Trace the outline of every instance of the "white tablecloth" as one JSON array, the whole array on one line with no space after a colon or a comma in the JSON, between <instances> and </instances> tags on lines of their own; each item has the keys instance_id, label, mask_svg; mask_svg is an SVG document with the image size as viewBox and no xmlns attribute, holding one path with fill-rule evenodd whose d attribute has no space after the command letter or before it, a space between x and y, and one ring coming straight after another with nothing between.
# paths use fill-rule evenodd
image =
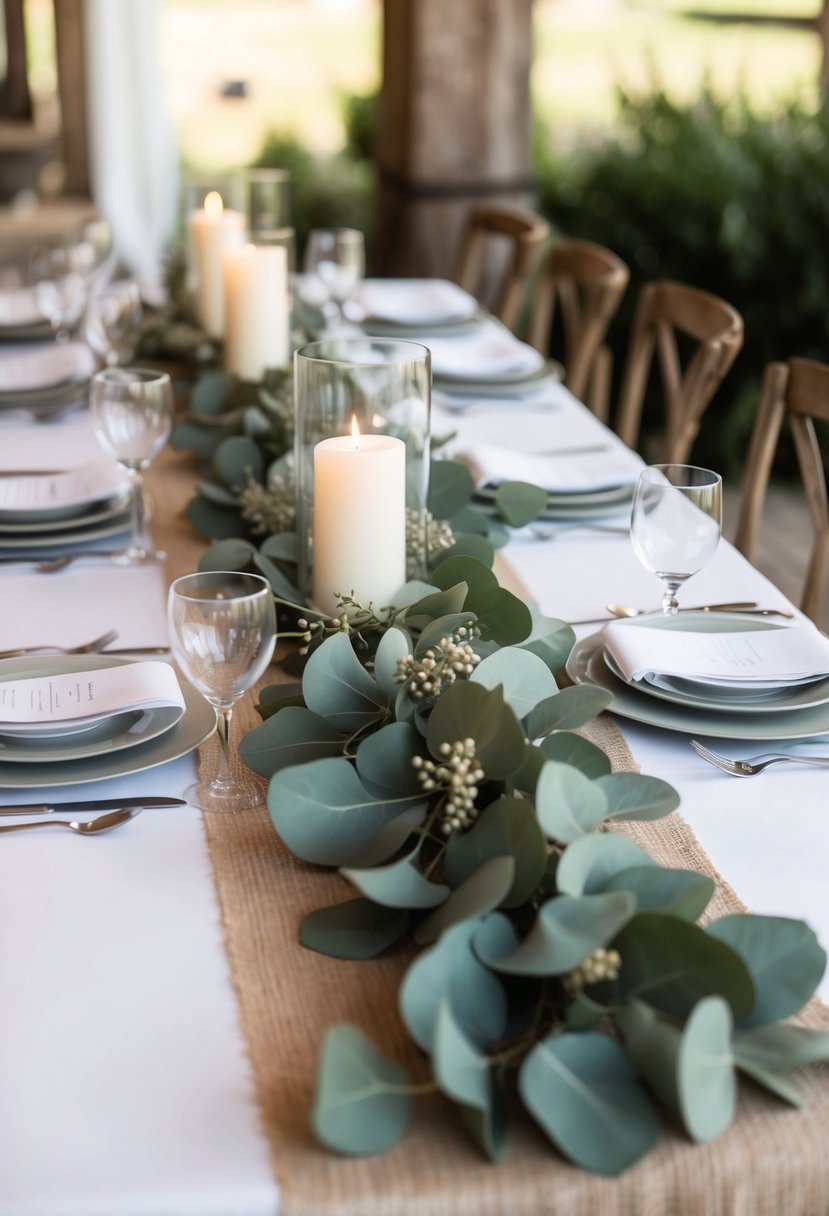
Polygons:
<instances>
[{"instance_id":1,"label":"white tablecloth","mask_svg":"<svg viewBox=\"0 0 829 1216\"><path fill-rule=\"evenodd\" d=\"M188 808L146 812L116 834L85 842L63 832L8 835L0 845L0 1129L0 1216L275 1216L279 1198L259 1127L223 944L212 878L200 815ZM804 917L829 943L829 914L824 867L829 845L825 773L783 766L742 782L717 773L691 752L686 736L619 721L643 770L669 780L681 792L682 810L713 861L754 911ZM25 574L16 567L0 568L0 648L59 635L72 642L116 624L128 645L164 641L163 587L157 570L114 570L88 564L52 576ZM500 558L501 571L522 583L547 613L572 620L602 616L607 599L643 606L658 604L657 582L639 566L626 539L549 526L557 538L543 542L526 532ZM11 421L0 429L0 467L53 467L86 458L94 448L85 420L79 419L36 429ZM682 593L688 602L751 597L766 606L787 606L784 598L725 543L711 563ZM63 791L65 796L180 793L192 777L193 762L188 757L141 775ZM600 428L563 389L555 389L550 412L537 411L533 440ZM436 412L435 430L465 428L462 415ZM745 746L723 743L722 750L745 754ZM17 795L0 789L0 801L18 801Z\"/></svg>"}]
</instances>

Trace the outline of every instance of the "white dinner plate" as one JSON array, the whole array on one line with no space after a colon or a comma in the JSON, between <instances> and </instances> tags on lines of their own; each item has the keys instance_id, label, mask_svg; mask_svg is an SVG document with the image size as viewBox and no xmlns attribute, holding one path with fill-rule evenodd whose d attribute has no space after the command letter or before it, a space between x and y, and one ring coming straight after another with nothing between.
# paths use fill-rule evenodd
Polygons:
<instances>
[{"instance_id":1,"label":"white dinner plate","mask_svg":"<svg viewBox=\"0 0 829 1216\"><path fill-rule=\"evenodd\" d=\"M0 755L0 788L48 788L99 781L142 771L171 761L191 752L209 738L216 726L216 712L197 690L187 683L181 682L181 689L185 703L184 713L177 724L147 741L112 753L82 755L75 758L55 760L44 766L6 762ZM72 661L78 670L103 659L109 665L133 661L114 657L96 656L75 656ZM31 663L31 659L7 660L16 663Z\"/></svg>"},{"instance_id":2,"label":"white dinner plate","mask_svg":"<svg viewBox=\"0 0 829 1216\"><path fill-rule=\"evenodd\" d=\"M53 535L68 529L75 530L110 520L127 512L130 505L130 495L127 493L93 503L44 511L12 511L0 510L0 547L5 542L4 537L34 533L46 533Z\"/></svg>"},{"instance_id":3,"label":"white dinner plate","mask_svg":"<svg viewBox=\"0 0 829 1216\"><path fill-rule=\"evenodd\" d=\"M130 527L130 513L122 510L119 514L108 520L86 527L56 530L51 532L20 536L0 535L0 556L15 556L32 551L38 560L48 556L56 556L63 552L68 552L97 540L108 538L128 532Z\"/></svg>"},{"instance_id":4,"label":"white dinner plate","mask_svg":"<svg viewBox=\"0 0 829 1216\"><path fill-rule=\"evenodd\" d=\"M597 685L612 694L611 712L643 723L688 734L735 739L764 740L807 738L829 734L829 704L759 714L744 712L736 706L732 709L693 707L643 694L614 675L603 660L603 636L600 631L577 642L566 664L566 672L575 683ZM767 627L771 623L731 614L737 623L732 623L733 628ZM724 614L704 614L710 622L729 622Z\"/></svg>"}]
</instances>

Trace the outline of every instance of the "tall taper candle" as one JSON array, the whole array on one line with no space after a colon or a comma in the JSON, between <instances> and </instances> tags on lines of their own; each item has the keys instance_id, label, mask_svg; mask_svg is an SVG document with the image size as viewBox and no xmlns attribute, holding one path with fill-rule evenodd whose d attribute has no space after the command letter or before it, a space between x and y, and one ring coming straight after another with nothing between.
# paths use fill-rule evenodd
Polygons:
<instances>
[{"instance_id":1,"label":"tall taper candle","mask_svg":"<svg viewBox=\"0 0 829 1216\"><path fill-rule=\"evenodd\" d=\"M195 303L197 318L211 337L220 338L224 337L224 295L222 258L224 249L241 245L244 239L244 218L241 212L223 208L221 196L216 192L211 192L205 200L204 208L191 212L188 221L191 245L195 267Z\"/></svg>"},{"instance_id":2,"label":"tall taper candle","mask_svg":"<svg viewBox=\"0 0 829 1216\"><path fill-rule=\"evenodd\" d=\"M313 602L320 609L332 615L338 606L335 593L352 594L362 604L374 603L375 611L389 604L395 592L404 584L406 575L405 488L405 444L391 436L355 434L349 437L339 436L320 441L314 449Z\"/></svg>"}]
</instances>

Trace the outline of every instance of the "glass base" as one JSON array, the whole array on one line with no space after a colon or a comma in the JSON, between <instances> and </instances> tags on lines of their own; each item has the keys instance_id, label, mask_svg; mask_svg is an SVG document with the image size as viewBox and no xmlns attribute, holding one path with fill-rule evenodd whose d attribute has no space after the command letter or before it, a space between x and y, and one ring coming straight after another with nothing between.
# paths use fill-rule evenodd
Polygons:
<instances>
[{"instance_id":1,"label":"glass base","mask_svg":"<svg viewBox=\"0 0 829 1216\"><path fill-rule=\"evenodd\" d=\"M206 812L236 814L264 805L265 797L261 784L257 782L242 779L229 782L211 781L207 780L198 782L190 786L183 795L187 802Z\"/></svg>"},{"instance_id":2,"label":"glass base","mask_svg":"<svg viewBox=\"0 0 829 1216\"><path fill-rule=\"evenodd\" d=\"M137 566L166 561L167 555L164 551L150 549L135 545L131 545L112 557L112 561L117 565L130 566Z\"/></svg>"}]
</instances>

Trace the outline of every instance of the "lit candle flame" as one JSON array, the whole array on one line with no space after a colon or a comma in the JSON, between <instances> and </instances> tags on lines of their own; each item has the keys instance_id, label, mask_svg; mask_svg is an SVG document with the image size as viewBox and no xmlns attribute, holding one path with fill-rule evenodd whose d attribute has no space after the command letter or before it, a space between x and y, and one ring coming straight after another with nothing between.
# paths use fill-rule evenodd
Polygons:
<instances>
[{"instance_id":1,"label":"lit candle flame","mask_svg":"<svg viewBox=\"0 0 829 1216\"><path fill-rule=\"evenodd\" d=\"M359 447L360 432L356 417L356 416L352 416L351 432L354 449L358 451Z\"/></svg>"},{"instance_id":2,"label":"lit candle flame","mask_svg":"<svg viewBox=\"0 0 829 1216\"><path fill-rule=\"evenodd\" d=\"M223 202L220 194L215 191L211 191L206 196L204 202L204 209L207 215L211 218L217 218L222 214L223 208Z\"/></svg>"}]
</instances>

